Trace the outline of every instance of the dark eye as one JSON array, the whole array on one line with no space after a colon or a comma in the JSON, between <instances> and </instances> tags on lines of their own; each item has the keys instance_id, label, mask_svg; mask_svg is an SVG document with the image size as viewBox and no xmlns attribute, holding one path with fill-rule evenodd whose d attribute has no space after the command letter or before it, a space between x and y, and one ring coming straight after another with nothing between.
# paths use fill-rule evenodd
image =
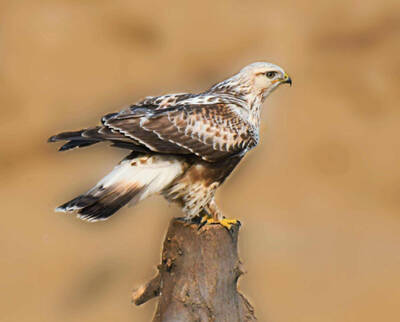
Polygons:
<instances>
[{"instance_id":1,"label":"dark eye","mask_svg":"<svg viewBox=\"0 0 400 322\"><path fill-rule=\"evenodd\" d=\"M277 73L273 71L270 71L266 73L266 76L270 79L274 78L275 77Z\"/></svg>"}]
</instances>

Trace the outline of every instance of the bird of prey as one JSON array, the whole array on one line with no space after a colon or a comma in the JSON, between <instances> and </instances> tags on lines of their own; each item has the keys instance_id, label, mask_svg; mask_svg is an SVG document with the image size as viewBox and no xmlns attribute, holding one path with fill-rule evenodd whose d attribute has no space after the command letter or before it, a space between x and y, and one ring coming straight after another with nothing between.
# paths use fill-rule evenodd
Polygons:
<instances>
[{"instance_id":1,"label":"bird of prey","mask_svg":"<svg viewBox=\"0 0 400 322\"><path fill-rule=\"evenodd\" d=\"M192 221L200 217L202 223L218 223L229 228L238 221L226 219L217 207L214 198L216 190L230 174L247 152L256 146L259 140L260 110L263 103L269 94L282 84L292 84L291 78L280 66L264 62L257 62L244 67L240 72L199 94L182 93L159 96L150 96L116 113L111 113L101 118L101 125L76 131L60 133L49 138L49 142L67 141L59 150L64 151L79 147L85 147L104 141L110 142L113 146L128 149L131 153L124 159L106 176L87 192L58 207L56 211L76 214L79 218L90 221L105 220L126 204L135 204L151 195L162 194L168 201L180 204L186 220Z\"/></svg>"}]
</instances>

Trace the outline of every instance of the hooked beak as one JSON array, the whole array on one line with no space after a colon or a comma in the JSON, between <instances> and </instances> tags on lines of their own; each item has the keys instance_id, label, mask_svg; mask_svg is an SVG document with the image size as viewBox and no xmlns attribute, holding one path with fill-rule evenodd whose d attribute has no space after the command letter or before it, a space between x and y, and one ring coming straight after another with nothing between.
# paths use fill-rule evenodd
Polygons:
<instances>
[{"instance_id":1,"label":"hooked beak","mask_svg":"<svg viewBox=\"0 0 400 322\"><path fill-rule=\"evenodd\" d=\"M282 83L283 84L290 84L288 85L292 86L292 81L290 77L287 73L285 73Z\"/></svg>"}]
</instances>

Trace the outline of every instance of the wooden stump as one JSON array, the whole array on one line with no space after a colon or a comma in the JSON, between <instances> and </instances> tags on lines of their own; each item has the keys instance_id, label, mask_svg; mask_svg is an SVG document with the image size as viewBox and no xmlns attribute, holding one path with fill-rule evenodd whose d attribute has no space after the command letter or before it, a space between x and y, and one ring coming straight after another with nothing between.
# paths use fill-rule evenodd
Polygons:
<instances>
[{"instance_id":1,"label":"wooden stump","mask_svg":"<svg viewBox=\"0 0 400 322\"><path fill-rule=\"evenodd\" d=\"M220 225L206 225L199 230L197 224L188 224L176 218L171 220L167 234L164 241L162 256L162 263L158 266L159 272L154 279L133 293L133 303L139 305L156 296L160 296L153 322L202 321L231 322L256 321L253 308L243 295L237 291L237 280L243 274L238 256L237 245L239 226L233 226L231 232Z\"/></svg>"}]
</instances>

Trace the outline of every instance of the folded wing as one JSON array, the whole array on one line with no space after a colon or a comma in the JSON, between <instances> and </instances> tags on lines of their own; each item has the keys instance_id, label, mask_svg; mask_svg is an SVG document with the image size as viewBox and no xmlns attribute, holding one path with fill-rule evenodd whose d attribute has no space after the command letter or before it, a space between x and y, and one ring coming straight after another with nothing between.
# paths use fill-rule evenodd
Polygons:
<instances>
[{"instance_id":1,"label":"folded wing","mask_svg":"<svg viewBox=\"0 0 400 322\"><path fill-rule=\"evenodd\" d=\"M156 110L143 107L136 108L132 107L117 114L111 114L103 118L103 123L105 127L137 142L154 152L173 154L194 154L207 161L213 162L228 155L235 154L253 147L257 144L257 134L251 126L244 120L227 104L185 105L171 106L162 110Z\"/></svg>"}]
</instances>

